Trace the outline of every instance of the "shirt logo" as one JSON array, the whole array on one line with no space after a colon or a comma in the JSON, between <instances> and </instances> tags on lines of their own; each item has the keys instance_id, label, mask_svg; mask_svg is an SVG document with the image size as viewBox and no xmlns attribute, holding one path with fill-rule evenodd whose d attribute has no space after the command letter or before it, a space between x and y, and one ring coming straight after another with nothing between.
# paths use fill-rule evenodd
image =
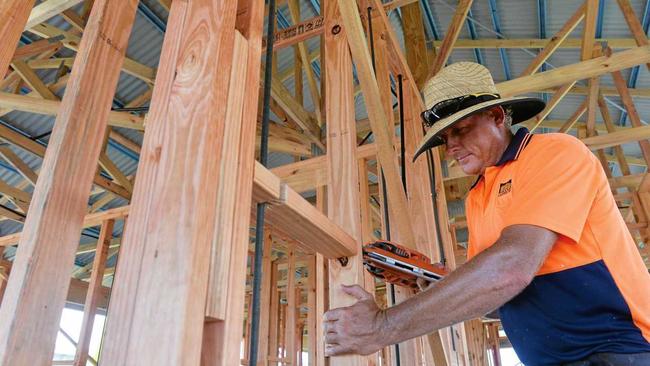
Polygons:
<instances>
[{"instance_id":1,"label":"shirt logo","mask_svg":"<svg viewBox=\"0 0 650 366\"><path fill-rule=\"evenodd\" d=\"M498 193L498 197L500 197L506 194L511 192L512 188L512 181L511 179L504 183L500 183L500 185Z\"/></svg>"}]
</instances>

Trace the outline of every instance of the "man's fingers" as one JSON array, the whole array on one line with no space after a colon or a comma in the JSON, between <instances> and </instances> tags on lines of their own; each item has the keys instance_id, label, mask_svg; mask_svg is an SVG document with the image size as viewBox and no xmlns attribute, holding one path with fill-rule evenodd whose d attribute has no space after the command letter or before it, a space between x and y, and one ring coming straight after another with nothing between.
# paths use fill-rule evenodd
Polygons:
<instances>
[{"instance_id":1,"label":"man's fingers","mask_svg":"<svg viewBox=\"0 0 650 366\"><path fill-rule=\"evenodd\" d=\"M354 285L350 286L342 285L342 289L345 293L354 297L359 300L363 301L364 300L373 300L373 296L368 292L358 285Z\"/></svg>"}]
</instances>

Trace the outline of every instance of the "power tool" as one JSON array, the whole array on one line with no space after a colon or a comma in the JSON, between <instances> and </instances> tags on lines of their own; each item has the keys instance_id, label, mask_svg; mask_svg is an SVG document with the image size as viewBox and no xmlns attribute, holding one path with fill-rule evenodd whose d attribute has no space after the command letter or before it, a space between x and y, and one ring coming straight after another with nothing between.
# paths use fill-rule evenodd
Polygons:
<instances>
[{"instance_id":1,"label":"power tool","mask_svg":"<svg viewBox=\"0 0 650 366\"><path fill-rule=\"evenodd\" d=\"M432 264L428 257L414 250L406 248L398 244L388 241L376 241L364 245L362 249L364 265L369 272L376 277L390 283L418 290L417 279L421 278L429 282L436 282L440 280L450 272L440 263Z\"/></svg>"}]
</instances>

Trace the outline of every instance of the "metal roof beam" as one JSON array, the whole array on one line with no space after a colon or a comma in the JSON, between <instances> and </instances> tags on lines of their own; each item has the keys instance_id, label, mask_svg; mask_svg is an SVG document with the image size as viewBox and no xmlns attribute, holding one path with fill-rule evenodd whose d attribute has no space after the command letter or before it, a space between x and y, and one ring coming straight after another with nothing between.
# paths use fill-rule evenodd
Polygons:
<instances>
[{"instance_id":1,"label":"metal roof beam","mask_svg":"<svg viewBox=\"0 0 650 366\"><path fill-rule=\"evenodd\" d=\"M475 40L478 38L477 34L476 29L472 20L473 16L471 8L470 8L468 12L468 17L467 15L466 23L470 36L471 40ZM475 48L473 51L475 56L476 62L482 65L486 65L485 64L482 54L481 49Z\"/></svg>"},{"instance_id":2,"label":"metal roof beam","mask_svg":"<svg viewBox=\"0 0 650 366\"><path fill-rule=\"evenodd\" d=\"M496 4L496 0L489 0L489 4L494 31L498 33L498 38L502 39L503 37L501 36L502 32L497 8ZM511 74L509 60L506 50L500 47L499 52L506 80L511 80Z\"/></svg>"}]
</instances>

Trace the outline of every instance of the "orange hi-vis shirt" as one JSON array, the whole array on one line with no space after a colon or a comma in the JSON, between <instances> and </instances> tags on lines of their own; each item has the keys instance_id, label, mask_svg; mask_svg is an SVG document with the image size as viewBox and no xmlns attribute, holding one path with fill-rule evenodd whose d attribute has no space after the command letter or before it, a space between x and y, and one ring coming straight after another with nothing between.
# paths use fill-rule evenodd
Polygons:
<instances>
[{"instance_id":1,"label":"orange hi-vis shirt","mask_svg":"<svg viewBox=\"0 0 650 366\"><path fill-rule=\"evenodd\" d=\"M534 279L526 289L499 309L503 327L520 359L527 365L554 365L583 359L594 353L607 352L624 354L650 352L650 275L618 209L605 174L598 160L584 144L570 135L555 133L533 136L523 127L515 135L498 164L487 169L470 191L465 203L469 234L468 258L472 258L496 242L504 228L512 225L525 224L544 227L560 235Z\"/></svg>"}]
</instances>

